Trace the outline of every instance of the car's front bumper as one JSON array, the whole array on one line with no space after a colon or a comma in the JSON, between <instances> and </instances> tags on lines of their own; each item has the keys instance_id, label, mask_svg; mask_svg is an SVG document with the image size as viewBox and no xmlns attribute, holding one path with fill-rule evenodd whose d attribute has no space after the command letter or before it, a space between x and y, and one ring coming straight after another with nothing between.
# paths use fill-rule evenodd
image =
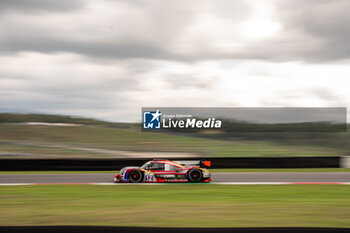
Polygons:
<instances>
[{"instance_id":1,"label":"car's front bumper","mask_svg":"<svg viewBox=\"0 0 350 233\"><path fill-rule=\"evenodd\" d=\"M114 176L114 180L113 181L114 183L118 183L122 182L120 176L120 174L118 174Z\"/></svg>"}]
</instances>

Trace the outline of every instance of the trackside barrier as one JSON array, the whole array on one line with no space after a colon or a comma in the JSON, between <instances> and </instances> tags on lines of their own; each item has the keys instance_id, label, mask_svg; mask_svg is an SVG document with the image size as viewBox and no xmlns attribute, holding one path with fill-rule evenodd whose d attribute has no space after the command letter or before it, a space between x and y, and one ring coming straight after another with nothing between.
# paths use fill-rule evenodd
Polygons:
<instances>
[{"instance_id":1,"label":"trackside barrier","mask_svg":"<svg viewBox=\"0 0 350 233\"><path fill-rule=\"evenodd\" d=\"M340 158L340 167L345 168L350 168L350 156L344 156Z\"/></svg>"},{"instance_id":2,"label":"trackside barrier","mask_svg":"<svg viewBox=\"0 0 350 233\"><path fill-rule=\"evenodd\" d=\"M58 170L118 170L126 166L140 166L153 158L128 158L126 159L0 159L0 171L13 171ZM336 168L344 166L349 166L349 158L345 158L345 160L339 156L335 156L333 157L255 157L206 157L202 159L211 160L211 168ZM198 160L201 158L195 157L193 158L181 158L181 160ZM177 160L180 158L165 158L172 160Z\"/></svg>"}]
</instances>

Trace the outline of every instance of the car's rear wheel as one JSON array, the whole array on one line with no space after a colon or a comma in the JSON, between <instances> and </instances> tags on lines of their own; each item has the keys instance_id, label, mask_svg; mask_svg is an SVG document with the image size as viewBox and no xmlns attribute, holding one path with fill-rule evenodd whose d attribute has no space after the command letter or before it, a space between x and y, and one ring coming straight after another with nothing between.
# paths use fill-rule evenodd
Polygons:
<instances>
[{"instance_id":1,"label":"car's rear wheel","mask_svg":"<svg viewBox=\"0 0 350 233\"><path fill-rule=\"evenodd\" d=\"M129 178L129 182L132 183L140 183L142 181L143 177L143 175L141 171L137 170L134 170L130 171L128 178Z\"/></svg>"},{"instance_id":2,"label":"car's rear wheel","mask_svg":"<svg viewBox=\"0 0 350 233\"><path fill-rule=\"evenodd\" d=\"M203 175L201 170L197 169L193 169L189 171L188 174L188 178L189 182L195 183L197 182L201 182L203 178Z\"/></svg>"}]
</instances>

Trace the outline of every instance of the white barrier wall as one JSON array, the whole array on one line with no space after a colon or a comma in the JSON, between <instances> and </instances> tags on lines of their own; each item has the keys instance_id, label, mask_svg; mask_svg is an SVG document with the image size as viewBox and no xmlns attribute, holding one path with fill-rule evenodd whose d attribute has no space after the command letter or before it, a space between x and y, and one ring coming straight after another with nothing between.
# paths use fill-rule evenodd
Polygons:
<instances>
[{"instance_id":1,"label":"white barrier wall","mask_svg":"<svg viewBox=\"0 0 350 233\"><path fill-rule=\"evenodd\" d=\"M344 156L340 158L340 167L345 168L350 168L350 156Z\"/></svg>"}]
</instances>

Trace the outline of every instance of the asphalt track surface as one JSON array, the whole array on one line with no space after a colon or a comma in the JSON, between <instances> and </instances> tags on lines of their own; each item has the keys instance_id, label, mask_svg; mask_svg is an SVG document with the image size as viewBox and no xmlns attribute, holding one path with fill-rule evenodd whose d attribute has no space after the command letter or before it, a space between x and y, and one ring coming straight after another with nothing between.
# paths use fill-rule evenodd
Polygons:
<instances>
[{"instance_id":1,"label":"asphalt track surface","mask_svg":"<svg viewBox=\"0 0 350 233\"><path fill-rule=\"evenodd\" d=\"M300 172L296 173L282 172L250 172L252 173L244 172L236 172L234 173L212 173L212 182L254 182L258 183L271 182L333 182L350 182L350 172ZM113 177L116 174L110 173L90 173L76 173L68 174L70 173L58 174L0 174L0 184L13 183L85 183L112 183Z\"/></svg>"}]
</instances>

